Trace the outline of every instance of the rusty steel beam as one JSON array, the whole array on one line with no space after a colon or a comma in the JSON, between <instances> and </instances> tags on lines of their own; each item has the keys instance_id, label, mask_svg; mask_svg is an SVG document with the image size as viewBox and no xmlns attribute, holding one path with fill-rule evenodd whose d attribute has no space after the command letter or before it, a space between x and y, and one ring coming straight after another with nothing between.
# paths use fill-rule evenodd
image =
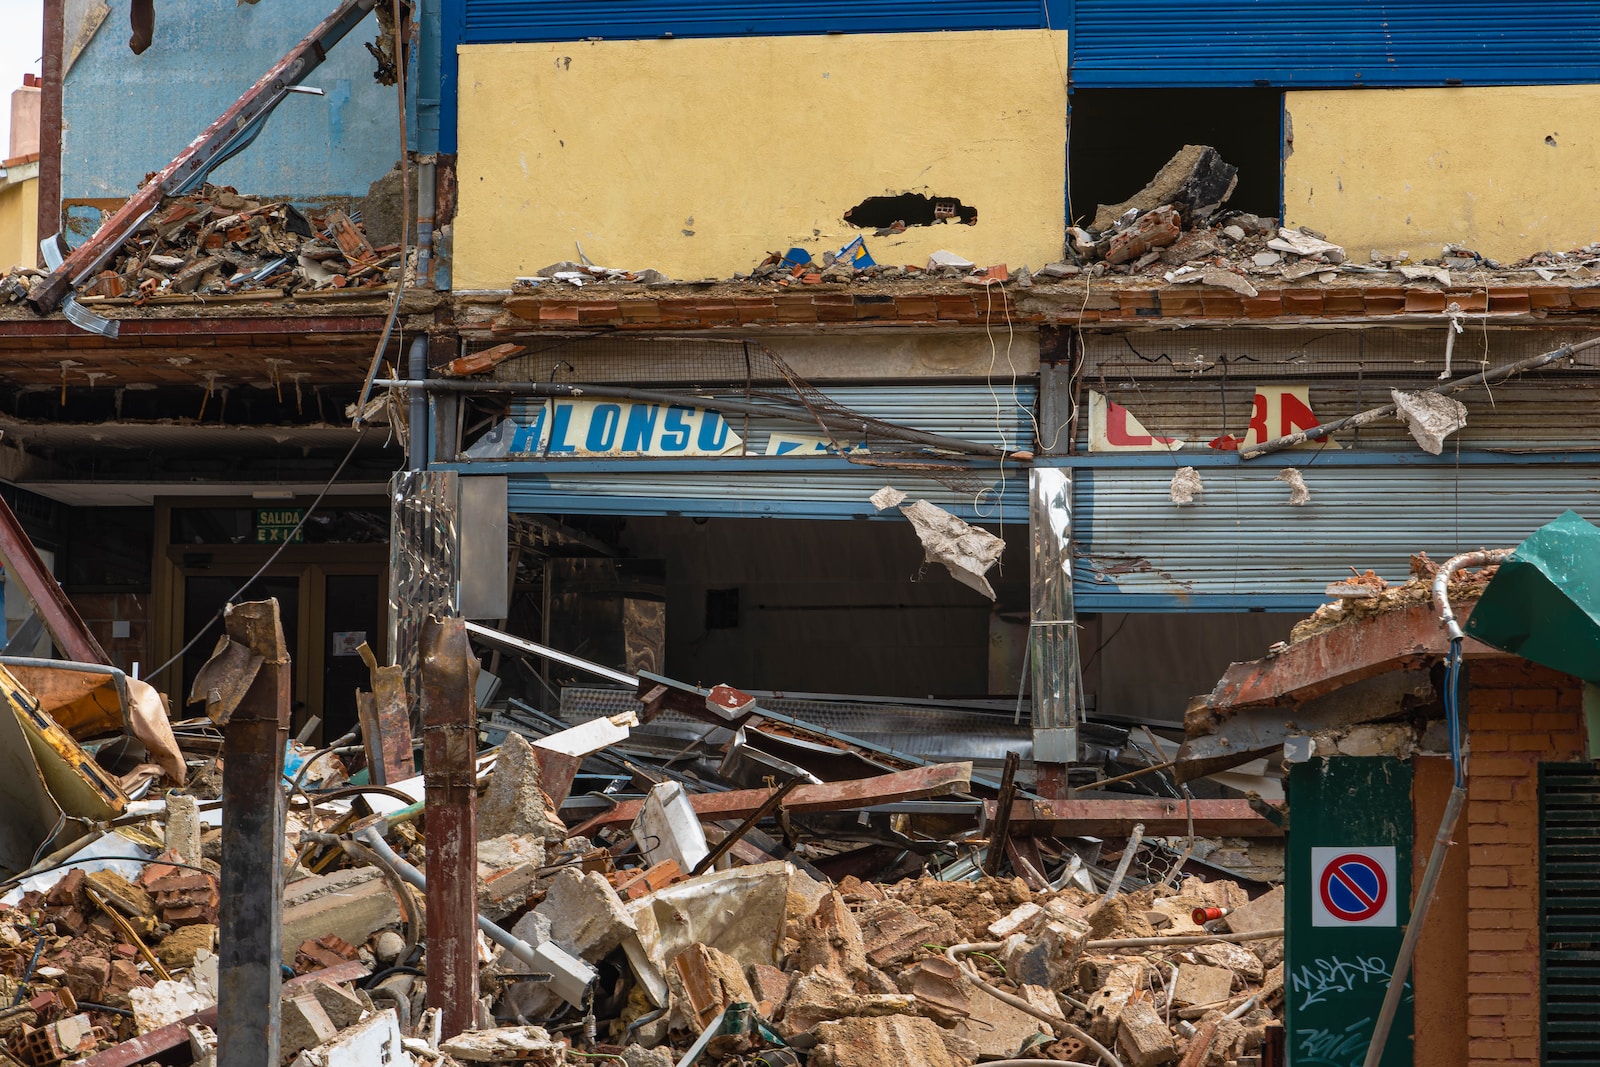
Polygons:
<instances>
[{"instance_id":1,"label":"rusty steel beam","mask_svg":"<svg viewBox=\"0 0 1600 1067\"><path fill-rule=\"evenodd\" d=\"M972 765L970 760L916 768L854 781L803 785L793 789L783 803L784 810L793 813L838 811L967 791L970 785ZM716 793L694 794L688 798L697 816L708 821L743 819L758 811L776 791L769 789L748 789ZM571 831L572 835L584 835L602 827L630 824L638 817L644 801L632 800L621 802Z\"/></svg>"},{"instance_id":2,"label":"rusty steel beam","mask_svg":"<svg viewBox=\"0 0 1600 1067\"><path fill-rule=\"evenodd\" d=\"M426 799L424 818L427 837L426 859L427 1005L441 1010L442 1033L448 1037L475 1028L478 993L475 794L476 719L475 686L478 664L471 651L463 619L428 617L421 630L421 691Z\"/></svg>"},{"instance_id":3,"label":"rusty steel beam","mask_svg":"<svg viewBox=\"0 0 1600 1067\"><path fill-rule=\"evenodd\" d=\"M1026 835L1056 837L1094 836L1099 837L1127 836L1135 824L1143 823L1148 836L1184 835L1188 832L1185 801L1130 796L1126 799L1020 800L1013 806L1010 826L1012 836ZM1281 829L1255 812L1246 800L1199 799L1189 802L1196 836L1281 837Z\"/></svg>"},{"instance_id":4,"label":"rusty steel beam","mask_svg":"<svg viewBox=\"0 0 1600 1067\"><path fill-rule=\"evenodd\" d=\"M74 286L93 274L137 229L166 196L203 177L211 168L248 144L253 133L291 89L322 62L327 52L370 13L376 0L343 0L337 9L286 54L150 180L55 269L43 283L34 286L26 301L38 314L47 314L59 306Z\"/></svg>"},{"instance_id":5,"label":"rusty steel beam","mask_svg":"<svg viewBox=\"0 0 1600 1067\"><path fill-rule=\"evenodd\" d=\"M1230 665L1200 711L1213 713L1231 708L1292 705L1313 699L1379 674L1421 667L1443 658L1448 649L1448 636L1432 604L1424 602L1371 615L1313 634L1266 658ZM1506 657L1504 653L1469 639L1464 646L1464 655ZM1470 611L1465 609L1460 617L1463 624ZM1192 735L1197 732L1191 724L1187 731ZM1463 608L1470 607L1476 601L1466 601Z\"/></svg>"},{"instance_id":6,"label":"rusty steel beam","mask_svg":"<svg viewBox=\"0 0 1600 1067\"><path fill-rule=\"evenodd\" d=\"M372 693L357 692L357 707L371 780L376 785L390 785L414 776L413 740L402 667L381 665L368 645L363 642L358 651L371 673Z\"/></svg>"},{"instance_id":7,"label":"rusty steel beam","mask_svg":"<svg viewBox=\"0 0 1600 1067\"><path fill-rule=\"evenodd\" d=\"M84 663L110 664L110 659L38 555L32 542L7 504L0 497L0 553L15 578L25 590L56 646L68 660Z\"/></svg>"},{"instance_id":8,"label":"rusty steel beam","mask_svg":"<svg viewBox=\"0 0 1600 1067\"><path fill-rule=\"evenodd\" d=\"M224 624L229 644L248 650L244 669L259 656L259 666L223 729L221 880L218 965L218 1067L279 1067L279 1003L281 980L281 917L286 799L283 783L284 755L290 728L291 666L276 599L232 605L226 609Z\"/></svg>"}]
</instances>

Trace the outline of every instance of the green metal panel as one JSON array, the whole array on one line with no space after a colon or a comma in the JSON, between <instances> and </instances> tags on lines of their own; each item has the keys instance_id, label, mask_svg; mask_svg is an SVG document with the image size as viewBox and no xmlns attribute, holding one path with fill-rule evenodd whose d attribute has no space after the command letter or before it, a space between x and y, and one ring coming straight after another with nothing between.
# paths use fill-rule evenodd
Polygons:
<instances>
[{"instance_id":1,"label":"green metal panel","mask_svg":"<svg viewBox=\"0 0 1600 1067\"><path fill-rule=\"evenodd\" d=\"M1290 823L1287 872L1286 1023L1289 1063L1298 1067L1361 1067L1410 915L1410 877L1413 828L1412 773L1408 763L1389 757L1333 757L1292 766L1288 784ZM1413 997L1407 989L1381 1059L1382 1067L1409 1067L1412 1063ZM1362 874L1362 864L1378 863L1383 870L1380 892ZM1368 918L1348 918L1356 908L1384 904Z\"/></svg>"},{"instance_id":2,"label":"green metal panel","mask_svg":"<svg viewBox=\"0 0 1600 1067\"><path fill-rule=\"evenodd\" d=\"M1600 530L1571 510L1532 533L1499 568L1468 620L1465 632L1481 642L1588 681L1600 681Z\"/></svg>"},{"instance_id":3,"label":"green metal panel","mask_svg":"<svg viewBox=\"0 0 1600 1067\"><path fill-rule=\"evenodd\" d=\"M1600 773L1593 764L1543 764L1539 774L1540 839L1541 1004L1543 1063L1553 1065L1600 1065L1600 1016L1595 1009L1595 990L1600 987Z\"/></svg>"}]
</instances>

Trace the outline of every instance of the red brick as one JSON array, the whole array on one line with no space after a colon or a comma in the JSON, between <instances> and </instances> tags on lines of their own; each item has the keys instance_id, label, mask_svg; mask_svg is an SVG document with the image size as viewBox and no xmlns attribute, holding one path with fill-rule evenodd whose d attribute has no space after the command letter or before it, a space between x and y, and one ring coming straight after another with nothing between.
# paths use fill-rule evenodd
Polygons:
<instances>
[{"instance_id":1,"label":"red brick","mask_svg":"<svg viewBox=\"0 0 1600 1067\"><path fill-rule=\"evenodd\" d=\"M1469 1037L1482 1038L1503 1038L1509 1036L1505 1030L1504 1019L1497 1017L1472 1017L1467 1020L1467 1033Z\"/></svg>"},{"instance_id":2,"label":"red brick","mask_svg":"<svg viewBox=\"0 0 1600 1067\"><path fill-rule=\"evenodd\" d=\"M1475 1065L1480 1064L1485 1060L1500 1059L1508 1059L1512 1053L1512 1046L1508 1041L1484 1038L1470 1038L1469 1043L1469 1053Z\"/></svg>"},{"instance_id":3,"label":"red brick","mask_svg":"<svg viewBox=\"0 0 1600 1067\"><path fill-rule=\"evenodd\" d=\"M1533 760L1504 756L1472 760L1471 771L1474 775L1515 777L1521 778L1529 774L1532 769Z\"/></svg>"},{"instance_id":4,"label":"red brick","mask_svg":"<svg viewBox=\"0 0 1600 1067\"><path fill-rule=\"evenodd\" d=\"M1531 300L1528 292L1524 288L1507 291L1492 291L1488 294L1489 312L1496 314L1527 314L1531 309Z\"/></svg>"},{"instance_id":5,"label":"red brick","mask_svg":"<svg viewBox=\"0 0 1600 1067\"><path fill-rule=\"evenodd\" d=\"M1520 708L1547 708L1557 706L1559 699L1557 691L1553 689L1542 689L1526 688L1515 691L1512 697L1513 707Z\"/></svg>"},{"instance_id":6,"label":"red brick","mask_svg":"<svg viewBox=\"0 0 1600 1067\"><path fill-rule=\"evenodd\" d=\"M1468 886L1492 888L1502 888L1511 886L1510 875L1507 869L1499 867L1485 867L1483 868L1473 868L1468 871Z\"/></svg>"},{"instance_id":7,"label":"red brick","mask_svg":"<svg viewBox=\"0 0 1600 1067\"><path fill-rule=\"evenodd\" d=\"M938 303L932 296L899 296L894 299L898 319L930 320L938 318Z\"/></svg>"},{"instance_id":8,"label":"red brick","mask_svg":"<svg viewBox=\"0 0 1600 1067\"><path fill-rule=\"evenodd\" d=\"M1528 974L1489 974L1469 973L1467 977L1467 987L1470 994L1488 993L1520 996L1531 995L1534 991L1533 977Z\"/></svg>"},{"instance_id":9,"label":"red brick","mask_svg":"<svg viewBox=\"0 0 1600 1067\"><path fill-rule=\"evenodd\" d=\"M1482 688L1474 686L1469 692L1468 703L1473 721L1472 725L1474 729L1481 725L1490 725L1498 722L1497 716L1492 715L1486 716L1484 712L1503 712L1511 707L1511 691L1502 689Z\"/></svg>"},{"instance_id":10,"label":"red brick","mask_svg":"<svg viewBox=\"0 0 1600 1067\"><path fill-rule=\"evenodd\" d=\"M1532 728L1542 730L1560 730L1575 731L1580 729L1576 715L1571 712L1540 712L1533 715Z\"/></svg>"},{"instance_id":11,"label":"red brick","mask_svg":"<svg viewBox=\"0 0 1600 1067\"><path fill-rule=\"evenodd\" d=\"M1472 998L1468 1003L1467 1007L1470 1015L1483 1016L1504 1016L1510 1009L1512 1001L1504 997L1491 997L1487 996Z\"/></svg>"},{"instance_id":12,"label":"red brick","mask_svg":"<svg viewBox=\"0 0 1600 1067\"><path fill-rule=\"evenodd\" d=\"M1504 801L1512 799L1514 791L1514 783L1506 779L1485 779L1474 777L1469 782L1469 803L1475 804L1481 801ZM1474 751L1479 751L1479 742L1474 740L1473 745Z\"/></svg>"},{"instance_id":13,"label":"red brick","mask_svg":"<svg viewBox=\"0 0 1600 1067\"><path fill-rule=\"evenodd\" d=\"M1476 732L1470 734L1470 747L1473 754L1500 753L1510 751L1512 734L1499 730Z\"/></svg>"},{"instance_id":14,"label":"red brick","mask_svg":"<svg viewBox=\"0 0 1600 1067\"><path fill-rule=\"evenodd\" d=\"M1504 844L1512 841L1509 831L1503 826L1496 823L1480 823L1469 826L1468 831L1468 838L1472 844Z\"/></svg>"}]
</instances>

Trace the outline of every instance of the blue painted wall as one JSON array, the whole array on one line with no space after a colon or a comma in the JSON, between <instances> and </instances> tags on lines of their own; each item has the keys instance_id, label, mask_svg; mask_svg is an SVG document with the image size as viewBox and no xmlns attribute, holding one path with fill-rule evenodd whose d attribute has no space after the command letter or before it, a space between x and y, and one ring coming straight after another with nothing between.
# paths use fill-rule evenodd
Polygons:
<instances>
[{"instance_id":1,"label":"blue painted wall","mask_svg":"<svg viewBox=\"0 0 1600 1067\"><path fill-rule=\"evenodd\" d=\"M108 0L112 11L66 76L63 105L63 199L126 197L147 174L164 166L262 74L334 10L337 0L268 0L252 5L229 0L186 0L182 3L158 2L154 44L140 57L128 50L130 0ZM337 45L303 83L325 89L326 97L293 94L280 105L252 146L214 171L212 180L252 195L295 198L365 195L371 182L392 168L399 155L396 89L374 81L375 62L362 44L377 37L377 20L370 16Z\"/></svg>"}]
</instances>

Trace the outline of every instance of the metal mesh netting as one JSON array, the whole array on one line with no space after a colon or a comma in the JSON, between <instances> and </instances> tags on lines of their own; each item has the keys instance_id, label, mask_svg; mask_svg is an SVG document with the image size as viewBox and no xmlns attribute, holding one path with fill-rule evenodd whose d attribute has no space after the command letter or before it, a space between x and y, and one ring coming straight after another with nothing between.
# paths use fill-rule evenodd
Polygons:
<instances>
[{"instance_id":1,"label":"metal mesh netting","mask_svg":"<svg viewBox=\"0 0 1600 1067\"><path fill-rule=\"evenodd\" d=\"M803 378L771 350L754 341L674 338L621 338L609 335L597 337L536 338L518 341L529 350L496 366L490 375L494 381L622 385L681 393L713 390L723 395L742 389L744 401L787 412L815 424L831 446L851 463L923 474L961 493L980 494L989 488L993 469L978 469L964 461L983 458L998 460L1004 453L1001 449L948 439L948 447L929 439L932 435L858 411L835 400ZM464 355L490 347L490 341L463 343ZM864 441L868 451L855 447Z\"/></svg>"}]
</instances>

